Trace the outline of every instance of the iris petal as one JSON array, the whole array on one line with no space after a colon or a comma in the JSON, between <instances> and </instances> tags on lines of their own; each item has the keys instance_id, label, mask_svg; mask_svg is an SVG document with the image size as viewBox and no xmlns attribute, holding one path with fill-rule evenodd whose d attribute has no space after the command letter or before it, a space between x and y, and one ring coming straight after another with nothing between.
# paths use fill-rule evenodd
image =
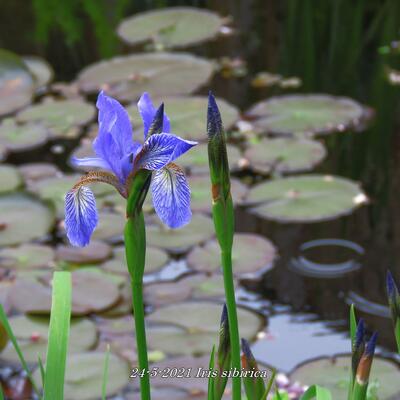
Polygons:
<instances>
[{"instance_id":1,"label":"iris petal","mask_svg":"<svg viewBox=\"0 0 400 400\"><path fill-rule=\"evenodd\" d=\"M156 108L154 106L148 93L144 92L140 98L138 104L138 109L140 114L143 121L144 129L144 139L146 140L149 129L153 121L156 112ZM163 122L163 133L170 133L170 121L167 115L164 113Z\"/></svg>"},{"instance_id":2,"label":"iris petal","mask_svg":"<svg viewBox=\"0 0 400 400\"><path fill-rule=\"evenodd\" d=\"M98 97L96 105L99 111L98 121L99 123L99 137L104 133L111 134L118 148L121 158L125 154L133 152L133 133L131 123L128 114L122 105L116 100L106 95L101 91Z\"/></svg>"},{"instance_id":3,"label":"iris petal","mask_svg":"<svg viewBox=\"0 0 400 400\"><path fill-rule=\"evenodd\" d=\"M75 246L83 247L87 245L94 230L98 222L97 212L95 198L93 193L87 186L81 186L68 192L65 197L65 224L67 236L71 244Z\"/></svg>"},{"instance_id":4,"label":"iris petal","mask_svg":"<svg viewBox=\"0 0 400 400\"><path fill-rule=\"evenodd\" d=\"M166 167L154 172L151 184L151 189L154 207L159 217L165 224L171 228L178 228L186 224L190 221L192 214L190 208L190 189L185 176L183 172L176 164L170 163Z\"/></svg>"},{"instance_id":5,"label":"iris petal","mask_svg":"<svg viewBox=\"0 0 400 400\"><path fill-rule=\"evenodd\" d=\"M97 157L89 157L80 159L78 158L72 157L71 160L72 165L78 167L94 167L103 169L108 170L112 169L111 168L107 162L101 158Z\"/></svg>"},{"instance_id":6,"label":"iris petal","mask_svg":"<svg viewBox=\"0 0 400 400\"><path fill-rule=\"evenodd\" d=\"M165 133L160 133L162 134L151 135L146 141L137 156L135 162L135 168L137 169L141 168L151 170L158 170L162 168L179 157L181 155L197 144L197 142L187 141L177 136Z\"/></svg>"}]
</instances>

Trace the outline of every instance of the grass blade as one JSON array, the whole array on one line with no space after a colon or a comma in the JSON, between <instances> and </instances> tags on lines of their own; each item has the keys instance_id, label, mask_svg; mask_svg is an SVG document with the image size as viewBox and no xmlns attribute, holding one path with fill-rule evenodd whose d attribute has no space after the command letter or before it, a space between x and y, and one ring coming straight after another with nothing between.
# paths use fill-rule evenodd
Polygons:
<instances>
[{"instance_id":1,"label":"grass blade","mask_svg":"<svg viewBox=\"0 0 400 400\"><path fill-rule=\"evenodd\" d=\"M38 357L38 362L41 376L42 386L43 387L44 387L45 377L45 372L44 367L42 361L40 357Z\"/></svg>"},{"instance_id":2,"label":"grass blade","mask_svg":"<svg viewBox=\"0 0 400 400\"><path fill-rule=\"evenodd\" d=\"M109 362L110 350L110 346L111 345L107 344L105 360L103 373L102 388L102 400L106 400L107 394L106 392L108 379Z\"/></svg>"},{"instance_id":3,"label":"grass blade","mask_svg":"<svg viewBox=\"0 0 400 400\"><path fill-rule=\"evenodd\" d=\"M1 384L0 385L0 400L4 400L4 396Z\"/></svg>"},{"instance_id":4,"label":"grass blade","mask_svg":"<svg viewBox=\"0 0 400 400\"><path fill-rule=\"evenodd\" d=\"M29 379L36 394L39 396L39 392L37 387L33 379L32 378L31 372L26 362L19 346L17 342L16 338L13 333L2 304L0 304L0 321L4 327L6 331L8 336L12 343L17 353L20 360L21 364Z\"/></svg>"},{"instance_id":5,"label":"grass blade","mask_svg":"<svg viewBox=\"0 0 400 400\"><path fill-rule=\"evenodd\" d=\"M328 389L321 387L317 385L313 385L306 391L300 399L301 400L313 400L311 399L320 400L332 400L332 397L330 392Z\"/></svg>"},{"instance_id":6,"label":"grass blade","mask_svg":"<svg viewBox=\"0 0 400 400\"><path fill-rule=\"evenodd\" d=\"M66 359L68 346L71 312L71 294L72 290L71 275L70 271L56 271L53 276L53 287L52 302L49 331L44 390L44 400L63 400L64 392L64 383Z\"/></svg>"}]
</instances>

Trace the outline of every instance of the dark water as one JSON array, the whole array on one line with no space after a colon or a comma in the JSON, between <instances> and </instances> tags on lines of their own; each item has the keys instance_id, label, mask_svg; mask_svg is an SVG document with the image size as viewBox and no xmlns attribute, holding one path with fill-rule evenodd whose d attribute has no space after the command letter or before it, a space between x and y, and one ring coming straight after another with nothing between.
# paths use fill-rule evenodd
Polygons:
<instances>
[{"instance_id":1,"label":"dark water","mask_svg":"<svg viewBox=\"0 0 400 400\"><path fill-rule=\"evenodd\" d=\"M329 155L327 159L316 171L347 177L360 182L370 199L369 204L358 209L354 214L332 221L314 224L278 224L259 220L239 209L237 230L263 233L277 245L280 255L275 269L266 275L256 289L276 307L272 307L271 329L295 328L286 340L295 340L296 329L309 325L312 333L331 340L317 342L303 338L305 347L318 349L315 355L345 351L348 347L346 336L347 326L348 303L357 300L360 316L365 317L369 330L378 330L380 334L379 344L386 350L395 350L390 320L386 317L386 301L384 284L386 272L389 268L400 282L400 160L399 111L400 87L391 86L386 79L385 68L399 66L400 54L383 55L377 50L400 37L400 2L393 0L363 2L292 0L212 0L208 2L127 2L122 14L153 7L158 4L183 3L207 7L234 18L235 35L189 50L210 58L218 58L222 55L245 60L249 74L241 78L226 79L217 75L210 85L217 95L225 98L244 110L256 101L281 92L277 89L256 89L250 86L250 78L256 72L265 70L300 77L304 83L298 91L337 94L351 97L375 109L375 117L368 129L361 132L344 132L324 139ZM81 67L99 58L106 47L109 54L127 51L113 42L104 43L95 36L89 18L82 12L77 12L84 26L79 39L68 41L66 34L56 27L52 28L45 44L32 34L38 22L31 7L21 7L22 1L3 0L0 9L0 45L20 53L36 53L45 57L54 67L59 79L72 79ZM365 251L356 258L361 268L336 279L304 277L290 268L293 258L298 256L300 246L307 241L326 238L343 239L356 243ZM314 261L326 263L340 263L354 256L350 249L321 247L309 254ZM304 356L298 353L287 361L282 361L282 368L289 369ZM275 357L266 346L256 350L262 357ZM318 321L311 323L310 318L325 321L322 325ZM114 24L118 16L110 15ZM12 14L18 18L7 18Z\"/></svg>"}]
</instances>

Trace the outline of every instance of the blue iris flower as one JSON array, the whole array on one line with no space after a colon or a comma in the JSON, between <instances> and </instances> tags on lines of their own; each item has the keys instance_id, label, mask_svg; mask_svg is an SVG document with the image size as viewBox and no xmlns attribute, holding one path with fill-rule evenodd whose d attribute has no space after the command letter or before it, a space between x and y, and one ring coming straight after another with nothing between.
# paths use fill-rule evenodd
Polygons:
<instances>
[{"instance_id":1,"label":"blue iris flower","mask_svg":"<svg viewBox=\"0 0 400 400\"><path fill-rule=\"evenodd\" d=\"M93 182L103 182L113 185L123 197L127 198L128 194L130 178L140 169L152 170L151 190L155 211L163 222L171 228L178 228L188 223L191 219L190 200L190 190L183 171L173 161L198 143L185 140L170 133L170 122L168 117L163 113L163 128L161 133L148 135L150 129L157 112L164 109L156 110L148 94L144 92L138 103L138 109L143 121L144 129L144 141L143 145L133 140L133 133L128 114L121 104L116 100L101 92L97 101L99 130L98 135L92 144L96 157L71 160L75 166L95 167L101 169L86 174L67 194L65 198L65 223L67 236L72 245L79 246L86 246L98 222L98 218L94 194L86 185Z\"/></svg>"}]
</instances>

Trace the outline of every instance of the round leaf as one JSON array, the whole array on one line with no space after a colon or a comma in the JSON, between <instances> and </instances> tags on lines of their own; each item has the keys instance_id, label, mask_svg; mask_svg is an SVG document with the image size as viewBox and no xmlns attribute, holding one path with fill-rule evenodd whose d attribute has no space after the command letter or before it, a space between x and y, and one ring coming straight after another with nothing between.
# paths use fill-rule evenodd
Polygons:
<instances>
[{"instance_id":1,"label":"round leaf","mask_svg":"<svg viewBox=\"0 0 400 400\"><path fill-rule=\"evenodd\" d=\"M186 94L193 92L209 80L213 72L213 64L206 60L189 54L159 53L144 53L117 57L88 66L78 75L78 85L82 91L92 93L105 88L108 94L122 101L133 101L138 99L143 92L148 91L153 97L160 96Z\"/></svg>"},{"instance_id":2,"label":"round leaf","mask_svg":"<svg viewBox=\"0 0 400 400\"><path fill-rule=\"evenodd\" d=\"M354 128L362 122L365 116L365 109L357 102L349 98L337 97L327 95L310 94L306 95L286 95L274 97L255 104L248 112L248 116L255 119L254 125L262 131L277 134L290 134L303 136L305 135L312 136L316 134L327 134L338 131L342 131Z\"/></svg>"},{"instance_id":3,"label":"round leaf","mask_svg":"<svg viewBox=\"0 0 400 400\"><path fill-rule=\"evenodd\" d=\"M160 223L159 225L152 225L147 228L147 240L150 245L168 250L174 252L184 252L194 245L201 243L211 238L214 233L214 228L212 220L208 217L198 214L194 214L189 224L182 228L174 230L168 228Z\"/></svg>"},{"instance_id":4,"label":"round leaf","mask_svg":"<svg viewBox=\"0 0 400 400\"><path fill-rule=\"evenodd\" d=\"M20 174L16 167L9 165L2 164L0 167L0 194L13 191L19 188L23 184L22 179Z\"/></svg>"},{"instance_id":5,"label":"round leaf","mask_svg":"<svg viewBox=\"0 0 400 400\"><path fill-rule=\"evenodd\" d=\"M0 116L9 114L29 104L31 101L35 87L35 81L29 70L21 58L15 54L4 49L0 49Z\"/></svg>"},{"instance_id":6,"label":"round leaf","mask_svg":"<svg viewBox=\"0 0 400 400\"><path fill-rule=\"evenodd\" d=\"M276 138L278 139L263 139L251 144L245 152L244 156L248 161L248 163L253 170L260 173L279 172L285 172L283 173L305 171L310 170L321 162L324 158L326 154L326 150L322 144L316 141L303 139Z\"/></svg>"},{"instance_id":7,"label":"round leaf","mask_svg":"<svg viewBox=\"0 0 400 400\"><path fill-rule=\"evenodd\" d=\"M233 267L233 271L236 276L242 277L251 274L263 272L263 273L272 268L274 260L277 254L275 246L268 240L256 234L236 233L234 237L233 251L232 255ZM189 266L197 271L208 272L220 271L220 249L217 241L214 240L207 243L202 247L196 247L189 253L187 261Z\"/></svg>"},{"instance_id":8,"label":"round leaf","mask_svg":"<svg viewBox=\"0 0 400 400\"><path fill-rule=\"evenodd\" d=\"M346 355L341 355L333 358L322 358L310 361L300 365L291 373L290 378L292 381L296 381L308 386L312 384L316 384L325 387L331 391L333 399L343 399L347 396L351 362L351 357ZM396 363L375 355L372 365L370 376L370 386L378 386L379 399L386 400L396 399L400 397L400 387L392 382L398 382L400 375L400 369Z\"/></svg>"},{"instance_id":9,"label":"round leaf","mask_svg":"<svg viewBox=\"0 0 400 400\"><path fill-rule=\"evenodd\" d=\"M54 223L54 215L43 203L29 196L22 194L9 194L0 196L0 246L14 245L43 237L50 231Z\"/></svg>"},{"instance_id":10,"label":"round leaf","mask_svg":"<svg viewBox=\"0 0 400 400\"><path fill-rule=\"evenodd\" d=\"M129 44L135 44L147 41L151 41L165 48L180 47L200 43L206 40L211 39L217 35L222 25L222 20L218 15L213 12L192 7L174 7L140 13L123 20L117 29L117 33L123 40Z\"/></svg>"},{"instance_id":11,"label":"round leaf","mask_svg":"<svg viewBox=\"0 0 400 400\"><path fill-rule=\"evenodd\" d=\"M247 204L261 204L250 211L262 218L271 219L280 222L298 222L307 223L330 220L340 216L349 214L358 206L366 202L367 198L360 188L358 184L346 179L338 177L319 175L299 175L299 176L274 180L259 184L255 186L250 190L246 200Z\"/></svg>"}]
</instances>

